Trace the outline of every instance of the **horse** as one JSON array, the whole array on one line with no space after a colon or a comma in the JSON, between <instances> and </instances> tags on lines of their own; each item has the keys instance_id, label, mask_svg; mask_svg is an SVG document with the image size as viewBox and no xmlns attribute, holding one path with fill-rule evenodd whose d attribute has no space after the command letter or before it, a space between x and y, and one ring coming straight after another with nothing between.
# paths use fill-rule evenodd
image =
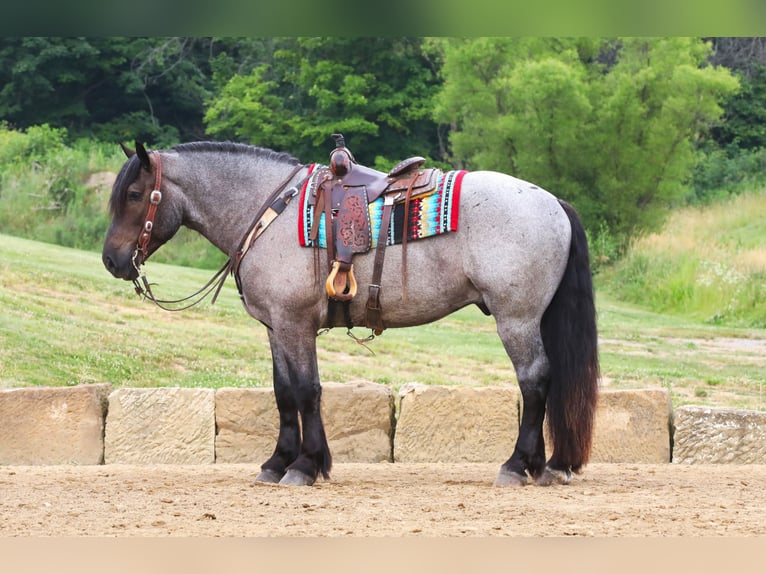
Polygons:
<instances>
[{"instance_id":1,"label":"horse","mask_svg":"<svg viewBox=\"0 0 766 574\"><path fill-rule=\"evenodd\" d=\"M402 278L402 245L389 246L380 294L383 321L387 329L428 324L472 303L494 318L500 339L516 373L523 405L517 441L508 460L502 463L494 481L495 486L564 485L584 470L590 454L599 381L596 314L587 240L581 220L572 206L535 184L495 171L466 171L459 195L459 230L408 244L408 274ZM286 152L233 142L189 142L164 150L148 150L137 141L134 150L122 145L127 158L117 176L109 200L111 220L103 245L102 262L114 277L138 284L142 264L183 225L197 232L238 263L234 273L245 310L267 328L273 365L273 385L279 416L279 429L273 454L262 465L254 481L311 487L320 476L329 480L332 461L320 411L321 393L315 338L322 329L365 325L365 304L362 296L350 300L343 315L332 309L320 277L317 250L300 246L296 239L297 201L288 201L306 181L311 168ZM359 283L364 286L372 274L375 253L356 253L354 263ZM544 420L553 451L546 461ZM270 208L275 196L284 211L278 216ZM246 234L253 244L242 254ZM260 217L256 234L252 221Z\"/></svg>"}]
</instances>

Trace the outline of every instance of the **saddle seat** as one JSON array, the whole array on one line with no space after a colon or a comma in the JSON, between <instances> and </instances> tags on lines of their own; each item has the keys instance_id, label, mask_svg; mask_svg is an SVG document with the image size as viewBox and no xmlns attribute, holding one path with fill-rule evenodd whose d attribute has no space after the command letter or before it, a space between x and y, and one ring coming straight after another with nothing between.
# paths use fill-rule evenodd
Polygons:
<instances>
[{"instance_id":1,"label":"saddle seat","mask_svg":"<svg viewBox=\"0 0 766 574\"><path fill-rule=\"evenodd\" d=\"M431 190L428 186L437 170L433 168L422 170L416 169L424 164L425 158L415 156L399 162L388 174L363 165L355 164L347 174L339 180L340 186L346 189L354 187L365 187L368 201L373 202L385 193L406 192L412 184L413 190Z\"/></svg>"},{"instance_id":2,"label":"saddle seat","mask_svg":"<svg viewBox=\"0 0 766 574\"><path fill-rule=\"evenodd\" d=\"M399 162L388 174L360 164L354 164L348 173L341 177L335 176L330 168L322 168L328 173L324 177L323 183L314 190L311 202L315 206L320 193L325 193L330 186L333 209L339 209L346 191L355 188L363 188L368 202L372 203L384 195L392 195L395 203L405 202L405 194L411 189L410 200L427 195L435 191L435 180L440 170L436 168L417 169L425 163L425 158L415 156Z\"/></svg>"}]
</instances>

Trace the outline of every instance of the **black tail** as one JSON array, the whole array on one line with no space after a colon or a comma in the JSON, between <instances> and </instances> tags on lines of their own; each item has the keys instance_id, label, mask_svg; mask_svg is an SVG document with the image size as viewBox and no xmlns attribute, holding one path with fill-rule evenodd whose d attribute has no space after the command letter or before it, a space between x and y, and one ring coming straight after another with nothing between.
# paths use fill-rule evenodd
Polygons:
<instances>
[{"instance_id":1,"label":"black tail","mask_svg":"<svg viewBox=\"0 0 766 574\"><path fill-rule=\"evenodd\" d=\"M589 461L598 391L599 367L597 341L596 311L586 235L579 216L569 204L559 200L569 219L572 230L571 245L566 269L555 295L542 317L541 334L550 365L550 383L547 401L548 430L554 449L549 465L557 469L571 469L576 472Z\"/></svg>"}]
</instances>

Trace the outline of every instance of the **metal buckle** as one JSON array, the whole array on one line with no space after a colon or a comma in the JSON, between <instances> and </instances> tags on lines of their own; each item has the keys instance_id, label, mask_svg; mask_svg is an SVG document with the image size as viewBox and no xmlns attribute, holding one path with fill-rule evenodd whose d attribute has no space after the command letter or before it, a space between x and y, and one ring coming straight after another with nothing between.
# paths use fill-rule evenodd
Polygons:
<instances>
[{"instance_id":1,"label":"metal buckle","mask_svg":"<svg viewBox=\"0 0 766 574\"><path fill-rule=\"evenodd\" d=\"M153 190L150 195L150 203L153 205L158 205L160 202L162 198L162 193L158 190Z\"/></svg>"}]
</instances>

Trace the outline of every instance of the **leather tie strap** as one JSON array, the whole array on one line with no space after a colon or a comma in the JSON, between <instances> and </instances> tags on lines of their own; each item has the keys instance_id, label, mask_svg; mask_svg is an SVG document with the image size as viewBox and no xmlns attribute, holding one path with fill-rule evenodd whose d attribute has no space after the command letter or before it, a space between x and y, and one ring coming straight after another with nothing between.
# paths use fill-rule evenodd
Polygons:
<instances>
[{"instance_id":1,"label":"leather tie strap","mask_svg":"<svg viewBox=\"0 0 766 574\"><path fill-rule=\"evenodd\" d=\"M380 302L382 271L385 255L385 251L388 238L388 233L394 201L393 195L386 195L384 201L384 205L375 256L373 270L373 275L369 289L368 300L366 306L366 321L367 327L373 330L374 334L379 336L383 331L385 327L383 323L381 314L382 310Z\"/></svg>"},{"instance_id":2,"label":"leather tie strap","mask_svg":"<svg viewBox=\"0 0 766 574\"><path fill-rule=\"evenodd\" d=\"M417 178L413 178L410 183L406 192L404 207L404 216L402 238L402 301L406 300L407 296L407 246L409 231L409 219L410 203L412 195L413 187Z\"/></svg>"}]
</instances>

